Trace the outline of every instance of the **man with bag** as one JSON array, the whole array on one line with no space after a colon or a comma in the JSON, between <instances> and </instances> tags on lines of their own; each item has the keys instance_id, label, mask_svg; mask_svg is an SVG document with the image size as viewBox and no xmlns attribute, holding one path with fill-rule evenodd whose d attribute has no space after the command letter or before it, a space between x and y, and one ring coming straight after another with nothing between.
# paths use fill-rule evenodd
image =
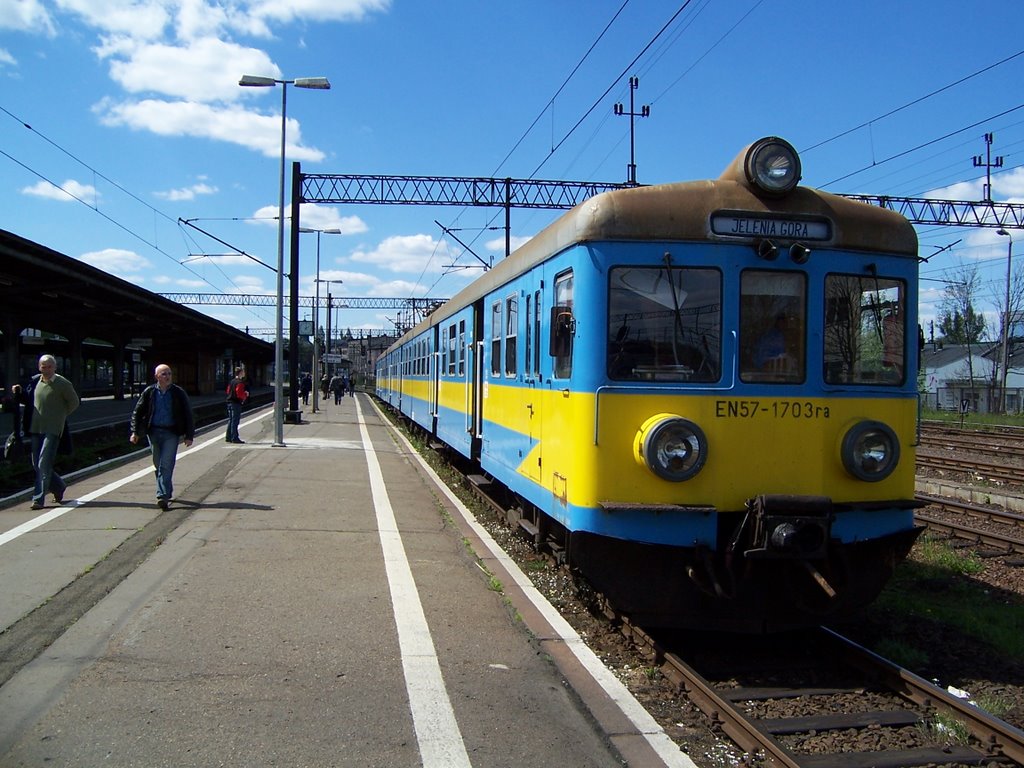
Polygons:
<instances>
[{"instance_id":1,"label":"man with bag","mask_svg":"<svg viewBox=\"0 0 1024 768\"><path fill-rule=\"evenodd\" d=\"M248 401L249 391L246 382L246 374L244 366L239 366L234 369L235 375L226 389L227 423L226 442L231 443L244 444L239 435L239 425L242 407Z\"/></svg>"},{"instance_id":2,"label":"man with bag","mask_svg":"<svg viewBox=\"0 0 1024 768\"><path fill-rule=\"evenodd\" d=\"M71 453L70 434L67 419L79 406L80 400L70 381L56 373L56 360L52 355L44 354L39 358L38 365L39 375L33 376L26 388L16 384L11 387L12 397L23 406L23 432L30 435L32 467L35 473L35 485L33 490L31 510L44 508L46 494L52 491L55 502L61 505L67 484L54 469L54 462L59 448L64 453Z\"/></svg>"}]
</instances>

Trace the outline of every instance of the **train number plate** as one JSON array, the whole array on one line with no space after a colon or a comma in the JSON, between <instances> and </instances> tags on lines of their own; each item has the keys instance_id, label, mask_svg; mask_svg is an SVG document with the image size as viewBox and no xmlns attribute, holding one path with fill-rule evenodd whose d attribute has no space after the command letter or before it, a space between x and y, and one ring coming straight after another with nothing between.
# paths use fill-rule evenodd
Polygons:
<instances>
[{"instance_id":1,"label":"train number plate","mask_svg":"<svg viewBox=\"0 0 1024 768\"><path fill-rule=\"evenodd\" d=\"M747 419L761 418L780 419L830 419L829 406L803 400L773 400L769 401L759 400L724 399L715 401L715 417Z\"/></svg>"}]
</instances>

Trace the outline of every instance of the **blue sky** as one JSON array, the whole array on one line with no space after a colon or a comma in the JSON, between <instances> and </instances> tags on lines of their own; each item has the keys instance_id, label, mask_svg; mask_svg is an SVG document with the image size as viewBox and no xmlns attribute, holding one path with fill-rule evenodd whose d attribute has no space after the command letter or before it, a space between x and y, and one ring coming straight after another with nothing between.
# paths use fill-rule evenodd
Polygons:
<instances>
[{"instance_id":1,"label":"blue sky","mask_svg":"<svg viewBox=\"0 0 1024 768\"><path fill-rule=\"evenodd\" d=\"M629 119L612 115L615 102L629 103L628 77L639 77L636 103L652 109L636 126L637 179L644 184L716 177L744 145L764 135L781 135L801 150L805 184L830 191L980 200L985 177L971 157L985 153L984 133L994 133L992 151L1005 165L991 176L995 201L1024 201L1020 146L1024 143L1024 42L1024 3L1014 0L967 3L955 0L697 0L517 0L509 2L362 0L0 0L0 226L157 292L276 293L276 274L251 260L216 256L232 250L177 222L186 219L270 265L276 264L281 90L237 86L241 74L288 78L325 76L331 91L288 89L288 158L310 173L481 176L625 182L629 157ZM473 257L434 223L439 221L482 255L501 258L504 240L496 210L392 206L304 206L303 225L344 231L321 237L320 278L344 281L331 292L345 296L449 296L478 274ZM985 302L1004 291L1007 241L992 230L920 227L922 270L922 317L926 333L950 268L977 263ZM273 308L209 306L196 308L238 327L273 329ZM341 311L341 327L390 329L395 311ZM526 239L544 227L555 214L520 210L512 214L513 238ZM302 235L301 294L314 294L316 237ZM1024 265L1023 231L1013 237Z\"/></svg>"}]
</instances>

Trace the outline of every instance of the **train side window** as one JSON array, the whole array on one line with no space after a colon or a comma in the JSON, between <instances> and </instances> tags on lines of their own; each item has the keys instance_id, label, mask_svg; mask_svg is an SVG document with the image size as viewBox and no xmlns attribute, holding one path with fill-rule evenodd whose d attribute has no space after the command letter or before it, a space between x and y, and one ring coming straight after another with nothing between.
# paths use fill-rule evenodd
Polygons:
<instances>
[{"instance_id":1,"label":"train side window","mask_svg":"<svg viewBox=\"0 0 1024 768\"><path fill-rule=\"evenodd\" d=\"M532 348L533 344L532 333L533 322L532 318L533 306L533 296L527 293L525 303L525 324L524 328L525 332L524 349L524 371L527 378L531 378L533 371L533 367Z\"/></svg>"},{"instance_id":2,"label":"train side window","mask_svg":"<svg viewBox=\"0 0 1024 768\"><path fill-rule=\"evenodd\" d=\"M501 357L501 334L502 330L501 315L501 301L496 301L492 304L491 321L491 372L494 377L500 375Z\"/></svg>"},{"instance_id":3,"label":"train side window","mask_svg":"<svg viewBox=\"0 0 1024 768\"><path fill-rule=\"evenodd\" d=\"M506 297L505 328L505 376L514 377L517 372L517 347L518 325L518 295Z\"/></svg>"},{"instance_id":4,"label":"train side window","mask_svg":"<svg viewBox=\"0 0 1024 768\"><path fill-rule=\"evenodd\" d=\"M874 384L896 386L905 382L905 356L907 330L905 320L906 287L904 281L871 276L832 274L825 278L824 374L826 384Z\"/></svg>"},{"instance_id":5,"label":"train side window","mask_svg":"<svg viewBox=\"0 0 1024 768\"><path fill-rule=\"evenodd\" d=\"M554 358L553 378L570 378L572 371L572 353L575 330L575 321L573 313L574 274L570 271L556 277L554 289L554 304L551 310L549 349L550 356Z\"/></svg>"},{"instance_id":6,"label":"train side window","mask_svg":"<svg viewBox=\"0 0 1024 768\"><path fill-rule=\"evenodd\" d=\"M447 352L447 372L450 377L456 375L457 359L457 327L454 322L448 329Z\"/></svg>"},{"instance_id":7,"label":"train side window","mask_svg":"<svg viewBox=\"0 0 1024 768\"><path fill-rule=\"evenodd\" d=\"M538 379L541 375L541 291L537 290L534 295L534 315L533 319L534 327L534 356L533 369Z\"/></svg>"},{"instance_id":8,"label":"train side window","mask_svg":"<svg viewBox=\"0 0 1024 768\"><path fill-rule=\"evenodd\" d=\"M460 320L459 324L458 341L458 374L460 377L465 375L466 343L465 320Z\"/></svg>"},{"instance_id":9,"label":"train side window","mask_svg":"<svg viewBox=\"0 0 1024 768\"><path fill-rule=\"evenodd\" d=\"M806 379L806 277L803 273L759 270L745 270L741 276L740 305L740 377L744 382L799 383Z\"/></svg>"}]
</instances>

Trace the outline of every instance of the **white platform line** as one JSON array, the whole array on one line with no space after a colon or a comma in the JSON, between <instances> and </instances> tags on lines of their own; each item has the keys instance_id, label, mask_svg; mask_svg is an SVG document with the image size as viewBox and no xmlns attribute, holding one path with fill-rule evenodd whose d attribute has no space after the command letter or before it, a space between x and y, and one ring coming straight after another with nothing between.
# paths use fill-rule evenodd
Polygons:
<instances>
[{"instance_id":1,"label":"white platform line","mask_svg":"<svg viewBox=\"0 0 1024 768\"><path fill-rule=\"evenodd\" d=\"M0 535L0 546L4 545L37 528L60 517L74 509L87 503L102 497L132 482L154 472L154 468L150 466L106 485L96 490L70 501L62 506L53 508L5 532ZM182 458L212 445L223 441L223 437L214 437L201 442L194 443L192 447L178 452L178 459ZM267 417L267 413L248 420L239 426L247 426Z\"/></svg>"},{"instance_id":2,"label":"white platform line","mask_svg":"<svg viewBox=\"0 0 1024 768\"><path fill-rule=\"evenodd\" d=\"M588 672L627 717L668 768L697 768L696 764L671 739L660 725L627 688L586 644L575 630L551 604L511 558L478 522L472 513L424 460L412 444L397 429L391 430L406 445L407 452L445 495L488 549L492 557L499 561L515 582L552 628L555 635L573 653ZM385 415L374 405L384 423L389 424Z\"/></svg>"},{"instance_id":3,"label":"white platform line","mask_svg":"<svg viewBox=\"0 0 1024 768\"><path fill-rule=\"evenodd\" d=\"M467 768L471 765L442 676L438 659L377 458L357 398L356 412L369 472L370 484L397 629L406 685L423 768Z\"/></svg>"}]
</instances>

